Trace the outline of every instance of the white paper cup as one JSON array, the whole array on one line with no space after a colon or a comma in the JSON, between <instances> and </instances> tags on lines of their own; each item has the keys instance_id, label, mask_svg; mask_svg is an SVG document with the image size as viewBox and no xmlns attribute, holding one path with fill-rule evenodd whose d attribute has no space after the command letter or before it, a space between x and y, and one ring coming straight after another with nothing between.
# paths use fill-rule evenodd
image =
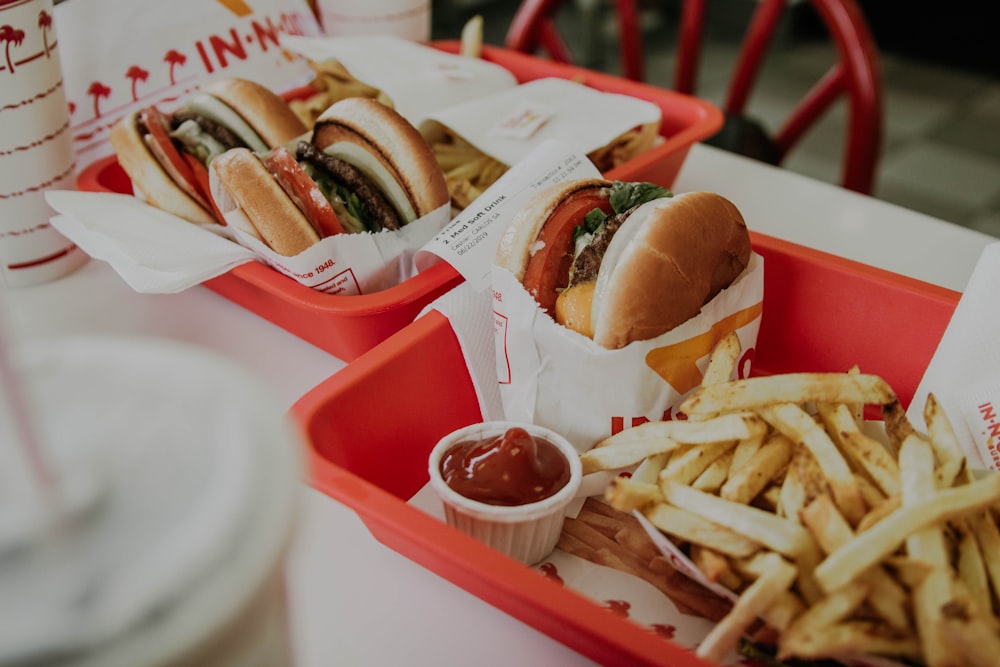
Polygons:
<instances>
[{"instance_id":1,"label":"white paper cup","mask_svg":"<svg viewBox=\"0 0 1000 667\"><path fill-rule=\"evenodd\" d=\"M43 198L45 189L73 188L76 165L70 123L70 112L64 88L51 0L0 0L0 25L7 35L0 57L0 215L0 282L13 287L27 286L49 281L70 273L86 261L87 255L52 227L48 219L55 214Z\"/></svg>"},{"instance_id":2,"label":"white paper cup","mask_svg":"<svg viewBox=\"0 0 1000 667\"><path fill-rule=\"evenodd\" d=\"M577 450L562 436L546 428L530 424L501 421L494 421L470 425L449 434L438 442L429 456L428 467L432 487L442 500L446 521L451 526L524 563L531 565L540 561L553 551L559 539L565 518L566 508L578 492L582 478L582 468ZM569 482L553 495L538 502L513 506L493 505L469 499L454 490L445 482L441 472L441 461L446 452L458 443L491 438L502 435L513 426L523 428L533 436L542 438L557 446L568 461L570 473Z\"/></svg>"},{"instance_id":3,"label":"white paper cup","mask_svg":"<svg viewBox=\"0 0 1000 667\"><path fill-rule=\"evenodd\" d=\"M325 34L329 36L351 36L381 34L390 35L417 42L429 42L431 31L431 0L317 0L317 9L320 22Z\"/></svg>"},{"instance_id":4,"label":"white paper cup","mask_svg":"<svg viewBox=\"0 0 1000 667\"><path fill-rule=\"evenodd\" d=\"M292 664L284 583L285 558L296 524L301 484L301 438L282 407L256 378L231 362L198 348L165 341L94 337L40 343L17 347L14 362L21 372L37 430L62 495L76 489L74 507L67 530L26 530L17 516L36 515L16 499L0 494L0 664L43 664L55 667L176 667L194 665L221 667L267 667ZM13 519L15 530L5 530L4 519ZM0 446L4 445L5 424L0 424Z\"/></svg>"}]
</instances>

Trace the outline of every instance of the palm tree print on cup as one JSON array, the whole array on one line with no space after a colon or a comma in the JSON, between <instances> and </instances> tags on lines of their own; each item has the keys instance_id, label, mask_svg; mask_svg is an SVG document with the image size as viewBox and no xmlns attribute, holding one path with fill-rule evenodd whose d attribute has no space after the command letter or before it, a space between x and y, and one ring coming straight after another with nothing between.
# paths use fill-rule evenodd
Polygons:
<instances>
[{"instance_id":1,"label":"palm tree print on cup","mask_svg":"<svg viewBox=\"0 0 1000 667\"><path fill-rule=\"evenodd\" d=\"M124 76L131 81L131 92L133 101L138 101L137 88L137 83L140 81L144 82L148 80L150 72L136 65L132 65L126 72Z\"/></svg>"},{"instance_id":2,"label":"palm tree print on cup","mask_svg":"<svg viewBox=\"0 0 1000 667\"><path fill-rule=\"evenodd\" d=\"M164 56L163 60L169 65L169 78L171 86L175 85L175 70L177 66L181 66L185 64L187 59L184 54L174 49L170 49Z\"/></svg>"},{"instance_id":3,"label":"palm tree print on cup","mask_svg":"<svg viewBox=\"0 0 1000 667\"><path fill-rule=\"evenodd\" d=\"M40 11L38 19L38 26L42 31L44 50L46 57L51 57L51 47L48 41L49 33L52 27L52 16L43 9Z\"/></svg>"},{"instance_id":4,"label":"palm tree print on cup","mask_svg":"<svg viewBox=\"0 0 1000 667\"><path fill-rule=\"evenodd\" d=\"M12 45L18 46L23 42L25 35L23 30L16 29L12 26L8 24L0 27L0 42L5 42L5 56L7 69L12 75L14 72L14 65L10 51Z\"/></svg>"},{"instance_id":5,"label":"palm tree print on cup","mask_svg":"<svg viewBox=\"0 0 1000 667\"><path fill-rule=\"evenodd\" d=\"M87 94L92 96L94 100L94 114L95 118L99 118L101 116L100 107L100 100L103 98L108 98L112 92L111 89L100 81L94 81L87 90Z\"/></svg>"}]
</instances>

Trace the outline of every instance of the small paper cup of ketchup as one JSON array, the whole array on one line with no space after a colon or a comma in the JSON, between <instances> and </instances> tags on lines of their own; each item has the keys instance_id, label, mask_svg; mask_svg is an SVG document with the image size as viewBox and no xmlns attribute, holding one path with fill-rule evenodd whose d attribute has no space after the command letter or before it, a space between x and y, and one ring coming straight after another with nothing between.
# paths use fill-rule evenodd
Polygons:
<instances>
[{"instance_id":1,"label":"small paper cup of ketchup","mask_svg":"<svg viewBox=\"0 0 1000 667\"><path fill-rule=\"evenodd\" d=\"M556 547L564 522L566 509L579 490L582 474L578 452L564 437L544 427L504 421L495 421L470 425L446 435L436 445L429 456L429 473L432 486L443 502L446 520L449 525L526 564L535 564L547 556Z\"/></svg>"}]
</instances>

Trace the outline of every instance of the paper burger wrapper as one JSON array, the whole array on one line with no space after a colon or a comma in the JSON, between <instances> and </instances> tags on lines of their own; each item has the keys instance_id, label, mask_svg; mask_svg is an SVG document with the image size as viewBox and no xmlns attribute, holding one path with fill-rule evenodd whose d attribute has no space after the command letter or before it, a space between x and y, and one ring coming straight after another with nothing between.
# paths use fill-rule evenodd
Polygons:
<instances>
[{"instance_id":1,"label":"paper burger wrapper","mask_svg":"<svg viewBox=\"0 0 1000 667\"><path fill-rule=\"evenodd\" d=\"M329 294L346 296L373 293L396 285L416 275L417 271L414 259L416 252L446 226L450 220L450 205L446 204L394 231L386 230L375 233L344 233L325 238L295 256L289 257L276 253L250 232L253 226L211 172L210 177L213 197L228 226L216 230L252 251L261 261L306 286Z\"/></svg>"},{"instance_id":2,"label":"paper burger wrapper","mask_svg":"<svg viewBox=\"0 0 1000 667\"><path fill-rule=\"evenodd\" d=\"M453 199L463 207L492 184L509 167L523 160L542 142L556 141L572 145L580 155L586 155L602 173L654 146L658 140L663 111L654 103L629 96L599 91L588 86L561 78L542 78L434 112L417 126L444 167Z\"/></svg>"},{"instance_id":3,"label":"paper burger wrapper","mask_svg":"<svg viewBox=\"0 0 1000 667\"><path fill-rule=\"evenodd\" d=\"M540 424L565 435L581 452L616 432L641 423L674 418L678 404L700 384L710 351L719 340L735 331L745 352L739 364L740 375L747 375L756 343L763 303L763 258L754 253L745 271L732 284L704 306L698 315L655 339L634 342L618 350L607 350L588 338L562 326L544 313L516 277L506 269L494 266L492 276L497 373L505 418Z\"/></svg>"},{"instance_id":4,"label":"paper burger wrapper","mask_svg":"<svg viewBox=\"0 0 1000 667\"><path fill-rule=\"evenodd\" d=\"M552 139L573 145L578 152L589 153L609 144L622 134L640 126L650 128L652 136L656 136L662 117L661 109L652 102L625 95L603 92L573 81L555 77L535 80L435 112L418 126L422 134L433 143L442 133L451 132L471 143L475 148L507 165L513 165L526 157L530 151L542 141Z\"/></svg>"}]
</instances>

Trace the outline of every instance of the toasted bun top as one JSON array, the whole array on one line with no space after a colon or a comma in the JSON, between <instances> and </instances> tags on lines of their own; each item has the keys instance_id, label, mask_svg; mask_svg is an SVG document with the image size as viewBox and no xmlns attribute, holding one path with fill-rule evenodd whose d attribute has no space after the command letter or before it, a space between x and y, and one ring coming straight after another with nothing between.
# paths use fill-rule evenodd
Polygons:
<instances>
[{"instance_id":1,"label":"toasted bun top","mask_svg":"<svg viewBox=\"0 0 1000 667\"><path fill-rule=\"evenodd\" d=\"M696 315L704 304L733 282L747 266L752 251L749 235L743 216L730 201L715 193L695 192L649 202L636 209L610 242L598 275L591 315L595 343L614 350L633 341L651 339L668 331Z\"/></svg>"},{"instance_id":2,"label":"toasted bun top","mask_svg":"<svg viewBox=\"0 0 1000 667\"><path fill-rule=\"evenodd\" d=\"M218 180L254 227L264 243L277 253L284 256L293 256L319 242L320 237L304 215L286 194L258 157L253 152L243 148L236 148L228 151L213 160L209 166Z\"/></svg>"},{"instance_id":3,"label":"toasted bun top","mask_svg":"<svg viewBox=\"0 0 1000 667\"><path fill-rule=\"evenodd\" d=\"M319 116L314 128L312 142L318 148L353 164L374 180L401 214L405 222L421 217L450 201L444 174L428 145L418 130L396 111L370 98L347 98L332 105ZM411 211L408 216L405 212L408 207Z\"/></svg>"},{"instance_id":4,"label":"toasted bun top","mask_svg":"<svg viewBox=\"0 0 1000 667\"><path fill-rule=\"evenodd\" d=\"M592 191L610 188L613 183L608 180L595 178L569 181L545 188L534 195L514 216L499 242L495 262L499 266L506 268L513 273L518 280L522 280L537 237L543 226L556 209L578 195Z\"/></svg>"},{"instance_id":5,"label":"toasted bun top","mask_svg":"<svg viewBox=\"0 0 1000 667\"><path fill-rule=\"evenodd\" d=\"M308 129L285 101L277 94L261 84L246 79L231 78L215 80L203 87L203 91L223 101L243 118L265 142L269 148L284 144L306 133Z\"/></svg>"},{"instance_id":6,"label":"toasted bun top","mask_svg":"<svg viewBox=\"0 0 1000 667\"><path fill-rule=\"evenodd\" d=\"M200 224L212 224L216 222L212 214L182 189L164 169L148 149L139 131L137 123L138 111L126 115L113 125L109 137L117 156L118 162L132 181L133 188L139 192L147 203L192 222Z\"/></svg>"}]
</instances>

